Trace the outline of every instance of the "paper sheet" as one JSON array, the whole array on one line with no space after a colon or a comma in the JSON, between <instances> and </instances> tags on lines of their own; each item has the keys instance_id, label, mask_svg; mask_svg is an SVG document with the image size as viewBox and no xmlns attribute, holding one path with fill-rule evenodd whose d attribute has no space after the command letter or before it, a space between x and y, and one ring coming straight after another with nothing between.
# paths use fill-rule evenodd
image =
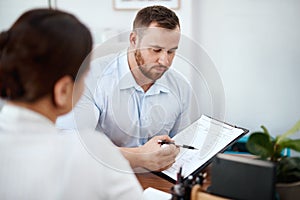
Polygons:
<instances>
[{"instance_id":1,"label":"paper sheet","mask_svg":"<svg viewBox=\"0 0 300 200\"><path fill-rule=\"evenodd\" d=\"M161 191L151 187L150 187L146 189L145 189L143 193L143 200L170 200L172 196L171 195L171 194Z\"/></svg>"},{"instance_id":2,"label":"paper sheet","mask_svg":"<svg viewBox=\"0 0 300 200\"><path fill-rule=\"evenodd\" d=\"M200 150L193 150L181 148L179 153L174 164L168 169L162 172L170 177L175 180L180 167L182 167L182 174L185 178L196 170L203 165L219 152L227 146L245 132L245 130L218 121L210 118L202 114L201 118L196 121L188 127L182 131L172 138L176 144L184 144L196 147L196 148Z\"/></svg>"}]
</instances>

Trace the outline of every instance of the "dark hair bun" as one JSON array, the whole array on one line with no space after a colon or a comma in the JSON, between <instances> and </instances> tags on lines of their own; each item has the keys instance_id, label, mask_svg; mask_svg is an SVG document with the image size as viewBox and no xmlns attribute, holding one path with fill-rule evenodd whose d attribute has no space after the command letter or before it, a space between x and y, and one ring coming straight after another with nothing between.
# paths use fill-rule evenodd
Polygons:
<instances>
[{"instance_id":1,"label":"dark hair bun","mask_svg":"<svg viewBox=\"0 0 300 200\"><path fill-rule=\"evenodd\" d=\"M2 54L2 50L3 51L5 47L7 42L8 42L9 38L9 32L7 31L3 31L5 32L1 32L0 35L0 58Z\"/></svg>"},{"instance_id":2,"label":"dark hair bun","mask_svg":"<svg viewBox=\"0 0 300 200\"><path fill-rule=\"evenodd\" d=\"M19 80L20 80L19 75L16 70L10 71L6 71L1 69L1 67L0 68L0 97L7 99L13 99L17 97L22 96L24 93L23 87ZM0 65L1 66L1 63Z\"/></svg>"},{"instance_id":3,"label":"dark hair bun","mask_svg":"<svg viewBox=\"0 0 300 200\"><path fill-rule=\"evenodd\" d=\"M23 89L22 85L19 80L19 75L16 69L6 69L4 64L2 63L4 62L2 56L5 52L6 47L9 40L9 31L5 31L0 33L0 97L9 99L12 98L17 97L23 94Z\"/></svg>"}]
</instances>

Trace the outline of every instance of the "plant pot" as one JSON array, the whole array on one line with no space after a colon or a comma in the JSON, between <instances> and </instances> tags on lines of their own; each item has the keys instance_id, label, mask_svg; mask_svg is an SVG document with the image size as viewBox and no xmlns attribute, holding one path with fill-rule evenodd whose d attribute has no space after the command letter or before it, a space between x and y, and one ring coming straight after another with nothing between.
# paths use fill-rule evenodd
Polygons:
<instances>
[{"instance_id":1,"label":"plant pot","mask_svg":"<svg viewBox=\"0 0 300 200\"><path fill-rule=\"evenodd\" d=\"M277 191L280 198L280 200L294 200L299 198L300 196L300 181L292 183L277 183L276 186L276 191Z\"/></svg>"}]
</instances>

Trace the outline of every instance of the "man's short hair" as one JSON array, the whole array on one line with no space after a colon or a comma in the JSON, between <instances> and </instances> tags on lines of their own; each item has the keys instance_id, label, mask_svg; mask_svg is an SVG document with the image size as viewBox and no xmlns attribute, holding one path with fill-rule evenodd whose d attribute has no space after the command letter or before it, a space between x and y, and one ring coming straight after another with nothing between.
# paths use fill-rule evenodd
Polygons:
<instances>
[{"instance_id":1,"label":"man's short hair","mask_svg":"<svg viewBox=\"0 0 300 200\"><path fill-rule=\"evenodd\" d=\"M140 10L137 14L133 23L133 29L144 28L149 27L149 26L152 22L156 22L158 26L159 27L173 30L177 27L181 28L180 27L180 25L179 20L176 14L171 10L170 9L163 6L155 5L156 6L152 6L146 7Z\"/></svg>"}]
</instances>

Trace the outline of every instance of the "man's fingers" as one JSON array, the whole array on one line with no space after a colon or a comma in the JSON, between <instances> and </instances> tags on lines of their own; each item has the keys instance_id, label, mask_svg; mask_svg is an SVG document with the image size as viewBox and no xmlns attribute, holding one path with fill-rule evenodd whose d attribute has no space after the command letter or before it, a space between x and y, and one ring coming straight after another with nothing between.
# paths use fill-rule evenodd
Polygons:
<instances>
[{"instance_id":1,"label":"man's fingers","mask_svg":"<svg viewBox=\"0 0 300 200\"><path fill-rule=\"evenodd\" d=\"M161 150L162 150L161 152L162 156L174 155L176 156L179 152L180 151L179 148L172 144L168 145L170 144L165 144L161 146Z\"/></svg>"},{"instance_id":2,"label":"man's fingers","mask_svg":"<svg viewBox=\"0 0 300 200\"><path fill-rule=\"evenodd\" d=\"M153 137L157 140L161 140L172 141L170 137L167 135L161 135Z\"/></svg>"},{"instance_id":3,"label":"man's fingers","mask_svg":"<svg viewBox=\"0 0 300 200\"><path fill-rule=\"evenodd\" d=\"M163 171L171 167L174 163L172 163L158 170L159 171Z\"/></svg>"}]
</instances>

